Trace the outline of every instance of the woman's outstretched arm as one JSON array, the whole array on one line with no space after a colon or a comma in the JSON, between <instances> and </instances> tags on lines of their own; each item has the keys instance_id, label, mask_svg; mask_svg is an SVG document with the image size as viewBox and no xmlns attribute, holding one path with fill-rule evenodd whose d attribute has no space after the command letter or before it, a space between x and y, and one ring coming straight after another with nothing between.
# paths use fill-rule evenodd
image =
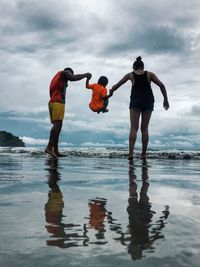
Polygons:
<instances>
[{"instance_id":1,"label":"woman's outstretched arm","mask_svg":"<svg viewBox=\"0 0 200 267\"><path fill-rule=\"evenodd\" d=\"M129 80L130 80L130 73L127 74L119 81L114 85L113 85L111 90L110 88L110 95L112 95L114 91L115 91L121 86Z\"/></svg>"}]
</instances>

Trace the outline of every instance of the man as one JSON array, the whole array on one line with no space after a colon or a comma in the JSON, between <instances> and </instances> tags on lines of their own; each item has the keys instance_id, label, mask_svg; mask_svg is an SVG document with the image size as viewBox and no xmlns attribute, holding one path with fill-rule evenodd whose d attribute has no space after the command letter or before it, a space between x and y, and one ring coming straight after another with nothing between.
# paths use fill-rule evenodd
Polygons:
<instances>
[{"instance_id":1,"label":"man","mask_svg":"<svg viewBox=\"0 0 200 267\"><path fill-rule=\"evenodd\" d=\"M68 85L68 81L77 81L81 80L85 78L91 78L91 73L78 74L74 75L73 69L69 68L65 68L63 71L59 71L53 78L50 84L50 93L49 110L50 118L51 122L53 125L50 131L49 143L48 144L45 150L45 152L49 154L54 157L59 157L64 156L59 152L58 148L58 144L60 132L61 132L65 109L65 103L66 89Z\"/></svg>"}]
</instances>

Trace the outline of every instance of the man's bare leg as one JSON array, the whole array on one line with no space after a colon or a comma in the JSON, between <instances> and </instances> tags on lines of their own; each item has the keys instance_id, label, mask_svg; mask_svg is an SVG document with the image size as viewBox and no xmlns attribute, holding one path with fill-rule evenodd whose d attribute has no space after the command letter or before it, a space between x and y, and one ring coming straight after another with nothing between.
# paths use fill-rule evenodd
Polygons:
<instances>
[{"instance_id":1,"label":"man's bare leg","mask_svg":"<svg viewBox=\"0 0 200 267\"><path fill-rule=\"evenodd\" d=\"M132 109L130 109L130 121L131 125L129 137L129 153L128 158L129 160L133 159L133 152L137 136L137 133L139 125L140 112L138 111L136 111Z\"/></svg>"},{"instance_id":2,"label":"man's bare leg","mask_svg":"<svg viewBox=\"0 0 200 267\"><path fill-rule=\"evenodd\" d=\"M58 152L58 142L60 133L62 126L62 121L54 121L53 125L50 132L49 142L45 150L45 152L49 154L54 157L58 157L57 156L56 152Z\"/></svg>"},{"instance_id":3,"label":"man's bare leg","mask_svg":"<svg viewBox=\"0 0 200 267\"><path fill-rule=\"evenodd\" d=\"M58 127L60 130L58 130L58 134L56 139L55 140L54 147L54 151L57 157L61 157L66 156L60 153L58 148L59 138L62 127L62 121L59 122L61 122Z\"/></svg>"}]
</instances>

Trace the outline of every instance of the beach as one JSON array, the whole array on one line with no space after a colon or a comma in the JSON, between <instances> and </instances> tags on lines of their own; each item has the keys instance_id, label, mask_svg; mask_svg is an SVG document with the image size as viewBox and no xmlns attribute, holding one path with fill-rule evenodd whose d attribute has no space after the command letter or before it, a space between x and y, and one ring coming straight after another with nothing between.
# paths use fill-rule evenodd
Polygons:
<instances>
[{"instance_id":1,"label":"beach","mask_svg":"<svg viewBox=\"0 0 200 267\"><path fill-rule=\"evenodd\" d=\"M72 149L65 150L66 157L55 159L43 153L43 148L24 148L10 149L0 149L0 209L1 213L0 222L1 237L0 242L0 266L39 266L85 266L89 267L96 266L113 267L117 265L126 266L190 266L195 267L199 266L200 256L200 181L199 173L200 167L199 152L158 152L152 151L146 161L141 160L138 156L130 163L126 158L126 151L122 149L97 149L93 148L76 150Z\"/></svg>"}]
</instances>

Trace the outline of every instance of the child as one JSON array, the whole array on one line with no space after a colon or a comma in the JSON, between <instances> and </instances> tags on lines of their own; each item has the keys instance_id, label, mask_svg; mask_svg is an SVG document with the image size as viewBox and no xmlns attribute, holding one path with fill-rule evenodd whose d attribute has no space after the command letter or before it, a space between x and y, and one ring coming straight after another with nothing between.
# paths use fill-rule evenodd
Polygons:
<instances>
[{"instance_id":1,"label":"child","mask_svg":"<svg viewBox=\"0 0 200 267\"><path fill-rule=\"evenodd\" d=\"M111 95L107 95L107 89L106 87L108 83L108 81L107 77L103 76L101 76L98 81L98 83L90 84L89 83L90 78L87 78L86 81L86 88L90 89L94 92L92 92L92 97L91 101L89 105L90 109L94 112L100 113L101 112L103 113L108 112L107 105L108 107L108 98L112 96Z\"/></svg>"}]
</instances>

